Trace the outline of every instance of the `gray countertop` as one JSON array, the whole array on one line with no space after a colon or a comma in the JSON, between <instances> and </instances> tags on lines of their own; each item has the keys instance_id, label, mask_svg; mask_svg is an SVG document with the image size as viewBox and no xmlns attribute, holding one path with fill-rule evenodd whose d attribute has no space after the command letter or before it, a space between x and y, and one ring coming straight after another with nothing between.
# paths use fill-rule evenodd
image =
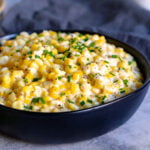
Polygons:
<instances>
[{"instance_id":1,"label":"gray countertop","mask_svg":"<svg viewBox=\"0 0 150 150\"><path fill-rule=\"evenodd\" d=\"M150 131L149 127L150 123L150 87L149 90L144 100L144 101L138 110L135 114L130 120L120 127L111 132L108 133L102 136L97 137L86 141L84 141L73 143L64 144L56 145L51 144L47 145L33 144L14 139L14 138L3 136L5 135L0 135L0 150L150 150Z\"/></svg>"}]
</instances>

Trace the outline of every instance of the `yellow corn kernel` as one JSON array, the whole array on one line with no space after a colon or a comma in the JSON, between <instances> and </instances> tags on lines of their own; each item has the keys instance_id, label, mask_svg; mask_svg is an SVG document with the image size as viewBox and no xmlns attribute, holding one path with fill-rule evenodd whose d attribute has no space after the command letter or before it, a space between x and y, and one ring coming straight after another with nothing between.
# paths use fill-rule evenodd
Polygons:
<instances>
[{"instance_id":1,"label":"yellow corn kernel","mask_svg":"<svg viewBox=\"0 0 150 150\"><path fill-rule=\"evenodd\" d=\"M60 45L57 47L59 52L65 52L63 51L67 50L67 48L61 45Z\"/></svg>"},{"instance_id":2,"label":"yellow corn kernel","mask_svg":"<svg viewBox=\"0 0 150 150\"><path fill-rule=\"evenodd\" d=\"M56 40L52 39L51 42L51 44L57 47L58 43Z\"/></svg>"},{"instance_id":3,"label":"yellow corn kernel","mask_svg":"<svg viewBox=\"0 0 150 150\"><path fill-rule=\"evenodd\" d=\"M11 84L10 85L11 81L11 80L10 76L5 76L3 77L2 78L2 84L1 85L6 88L10 88Z\"/></svg>"},{"instance_id":4,"label":"yellow corn kernel","mask_svg":"<svg viewBox=\"0 0 150 150\"><path fill-rule=\"evenodd\" d=\"M33 50L37 50L43 45L40 43L36 44L35 42L31 47L31 50L35 51Z\"/></svg>"},{"instance_id":5,"label":"yellow corn kernel","mask_svg":"<svg viewBox=\"0 0 150 150\"><path fill-rule=\"evenodd\" d=\"M23 109L23 102L19 101L15 101L12 105L13 108L19 109Z\"/></svg>"},{"instance_id":6,"label":"yellow corn kernel","mask_svg":"<svg viewBox=\"0 0 150 150\"><path fill-rule=\"evenodd\" d=\"M103 87L103 85L99 82L95 82L94 87L100 89L104 88Z\"/></svg>"},{"instance_id":7,"label":"yellow corn kernel","mask_svg":"<svg viewBox=\"0 0 150 150\"><path fill-rule=\"evenodd\" d=\"M58 53L57 49L53 49L52 52L53 55L57 55Z\"/></svg>"},{"instance_id":8,"label":"yellow corn kernel","mask_svg":"<svg viewBox=\"0 0 150 150\"><path fill-rule=\"evenodd\" d=\"M52 97L54 99L56 99L60 97L61 96L55 93L51 93L50 91L49 96Z\"/></svg>"},{"instance_id":9,"label":"yellow corn kernel","mask_svg":"<svg viewBox=\"0 0 150 150\"><path fill-rule=\"evenodd\" d=\"M65 61L65 65L72 65L73 61L72 59L68 58L66 59L65 59L64 63Z\"/></svg>"},{"instance_id":10,"label":"yellow corn kernel","mask_svg":"<svg viewBox=\"0 0 150 150\"><path fill-rule=\"evenodd\" d=\"M96 41L97 46L98 45L102 45L102 44L106 43L106 40L104 36L99 36L101 37L97 40Z\"/></svg>"},{"instance_id":11,"label":"yellow corn kernel","mask_svg":"<svg viewBox=\"0 0 150 150\"><path fill-rule=\"evenodd\" d=\"M52 72L48 74L47 78L50 80L55 80L58 76L58 74L54 72Z\"/></svg>"},{"instance_id":12,"label":"yellow corn kernel","mask_svg":"<svg viewBox=\"0 0 150 150\"><path fill-rule=\"evenodd\" d=\"M32 81L34 76L33 75L32 73L28 73L25 78L26 78L28 82L31 82Z\"/></svg>"},{"instance_id":13,"label":"yellow corn kernel","mask_svg":"<svg viewBox=\"0 0 150 150\"><path fill-rule=\"evenodd\" d=\"M24 103L28 105L29 103L30 105L31 101L30 99L26 99L25 98Z\"/></svg>"},{"instance_id":14,"label":"yellow corn kernel","mask_svg":"<svg viewBox=\"0 0 150 150\"><path fill-rule=\"evenodd\" d=\"M60 59L56 59L55 58L54 63L61 64L65 63L64 62L64 61Z\"/></svg>"},{"instance_id":15,"label":"yellow corn kernel","mask_svg":"<svg viewBox=\"0 0 150 150\"><path fill-rule=\"evenodd\" d=\"M4 45L5 46L12 46L13 45L13 41L11 40L9 40L5 42Z\"/></svg>"},{"instance_id":16,"label":"yellow corn kernel","mask_svg":"<svg viewBox=\"0 0 150 150\"><path fill-rule=\"evenodd\" d=\"M78 92L79 90L79 85L77 84L73 84L72 82L70 89L72 94L74 94Z\"/></svg>"},{"instance_id":17,"label":"yellow corn kernel","mask_svg":"<svg viewBox=\"0 0 150 150\"><path fill-rule=\"evenodd\" d=\"M83 73L82 71L77 71L79 72L75 72L73 75L72 79L76 81L78 81L81 77L82 79Z\"/></svg>"},{"instance_id":18,"label":"yellow corn kernel","mask_svg":"<svg viewBox=\"0 0 150 150\"><path fill-rule=\"evenodd\" d=\"M144 84L141 82L136 82L136 88L138 88L142 86Z\"/></svg>"},{"instance_id":19,"label":"yellow corn kernel","mask_svg":"<svg viewBox=\"0 0 150 150\"><path fill-rule=\"evenodd\" d=\"M74 104L68 103L67 106L67 108L73 111L77 109L76 108Z\"/></svg>"},{"instance_id":20,"label":"yellow corn kernel","mask_svg":"<svg viewBox=\"0 0 150 150\"><path fill-rule=\"evenodd\" d=\"M51 93L55 93L59 92L59 87L53 87L49 89L50 94Z\"/></svg>"},{"instance_id":21,"label":"yellow corn kernel","mask_svg":"<svg viewBox=\"0 0 150 150\"><path fill-rule=\"evenodd\" d=\"M60 85L59 88L61 89L65 89L66 87L66 85L64 84L62 85Z\"/></svg>"},{"instance_id":22,"label":"yellow corn kernel","mask_svg":"<svg viewBox=\"0 0 150 150\"><path fill-rule=\"evenodd\" d=\"M52 36L57 36L57 33L54 31L49 31L49 34Z\"/></svg>"}]
</instances>

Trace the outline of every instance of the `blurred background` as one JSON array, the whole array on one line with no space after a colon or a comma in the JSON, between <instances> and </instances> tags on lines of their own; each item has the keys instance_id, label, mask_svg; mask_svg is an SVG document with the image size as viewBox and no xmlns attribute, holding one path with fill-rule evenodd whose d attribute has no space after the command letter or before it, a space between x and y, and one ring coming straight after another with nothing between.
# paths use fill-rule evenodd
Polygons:
<instances>
[{"instance_id":1,"label":"blurred background","mask_svg":"<svg viewBox=\"0 0 150 150\"><path fill-rule=\"evenodd\" d=\"M136 48L140 51L150 60L150 0L0 0L0 36L7 34L24 31L44 30L61 29L77 29L90 31L94 31L98 33L103 33L116 38L129 44ZM29 144L12 139L7 138L0 135L0 149L5 150L34 150L32 149L41 150L47 150L51 149L60 150L83 150L86 146L86 150L150 150L150 130L147 128L150 123L150 100L150 89L142 105L134 117L123 126L103 136L86 141L73 144L66 144L59 146L44 146Z\"/></svg>"},{"instance_id":2,"label":"blurred background","mask_svg":"<svg viewBox=\"0 0 150 150\"><path fill-rule=\"evenodd\" d=\"M99 32L100 33L105 33L130 44L135 47L139 49L143 49L142 51L150 60L150 53L147 49L150 45L147 41L150 41L150 0L0 0L0 9L1 13L0 22L0 35L24 31L42 30L49 29L79 29ZM142 46L144 43L144 49Z\"/></svg>"}]
</instances>

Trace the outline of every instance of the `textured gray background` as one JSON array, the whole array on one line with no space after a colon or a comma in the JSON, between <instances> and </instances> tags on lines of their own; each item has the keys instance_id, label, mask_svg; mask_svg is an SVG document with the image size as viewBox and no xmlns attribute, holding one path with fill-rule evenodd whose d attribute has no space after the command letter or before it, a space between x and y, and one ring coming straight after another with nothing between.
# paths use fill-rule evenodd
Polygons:
<instances>
[{"instance_id":1,"label":"textured gray background","mask_svg":"<svg viewBox=\"0 0 150 150\"><path fill-rule=\"evenodd\" d=\"M0 134L0 150L150 150L150 131L149 127L150 123L150 87L149 90L146 96L144 101L138 110L132 118L126 123L117 129L102 136L94 138L90 140L74 143L55 145L49 144L51 145L44 145L27 143L10 137L5 136ZM135 46L136 46L135 41L133 40L136 35L136 33L135 32L133 36L131 33L131 38L129 33L128 36L123 35L122 37L120 34L119 38L125 41L129 42ZM139 39L138 41L137 39L138 48L145 48L146 51L150 46L145 47L141 47L145 42L144 46L148 45L149 41L145 41L145 39ZM7 13L8 9L16 2L22 1L20 0L7 0L8 4L5 13ZM144 33L140 34L138 34L138 37L142 37ZM144 37L149 40L149 36L144 35ZM147 9L148 7L147 3L146 5L142 4L144 7L145 5ZM148 2L148 0L144 0L143 2ZM141 30L140 26L137 30ZM140 0L136 0L134 1L139 1L140 4Z\"/></svg>"}]
</instances>

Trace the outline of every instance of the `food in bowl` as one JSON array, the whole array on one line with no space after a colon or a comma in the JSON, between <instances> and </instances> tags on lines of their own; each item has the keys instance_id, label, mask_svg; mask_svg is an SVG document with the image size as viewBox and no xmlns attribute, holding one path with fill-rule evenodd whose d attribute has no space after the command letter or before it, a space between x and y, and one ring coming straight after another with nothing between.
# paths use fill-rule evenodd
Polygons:
<instances>
[{"instance_id":1,"label":"food in bowl","mask_svg":"<svg viewBox=\"0 0 150 150\"><path fill-rule=\"evenodd\" d=\"M82 34L78 32L70 33L50 31L42 31L44 32L28 34L27 32L20 33L15 39L4 41L2 43L0 57L0 104L17 109L39 112L57 112L74 111L106 103L128 94L134 91L142 85L143 78L141 73L134 58L122 48L109 43L108 43L104 36L101 36L97 34L92 35L88 34Z\"/></svg>"}]
</instances>

